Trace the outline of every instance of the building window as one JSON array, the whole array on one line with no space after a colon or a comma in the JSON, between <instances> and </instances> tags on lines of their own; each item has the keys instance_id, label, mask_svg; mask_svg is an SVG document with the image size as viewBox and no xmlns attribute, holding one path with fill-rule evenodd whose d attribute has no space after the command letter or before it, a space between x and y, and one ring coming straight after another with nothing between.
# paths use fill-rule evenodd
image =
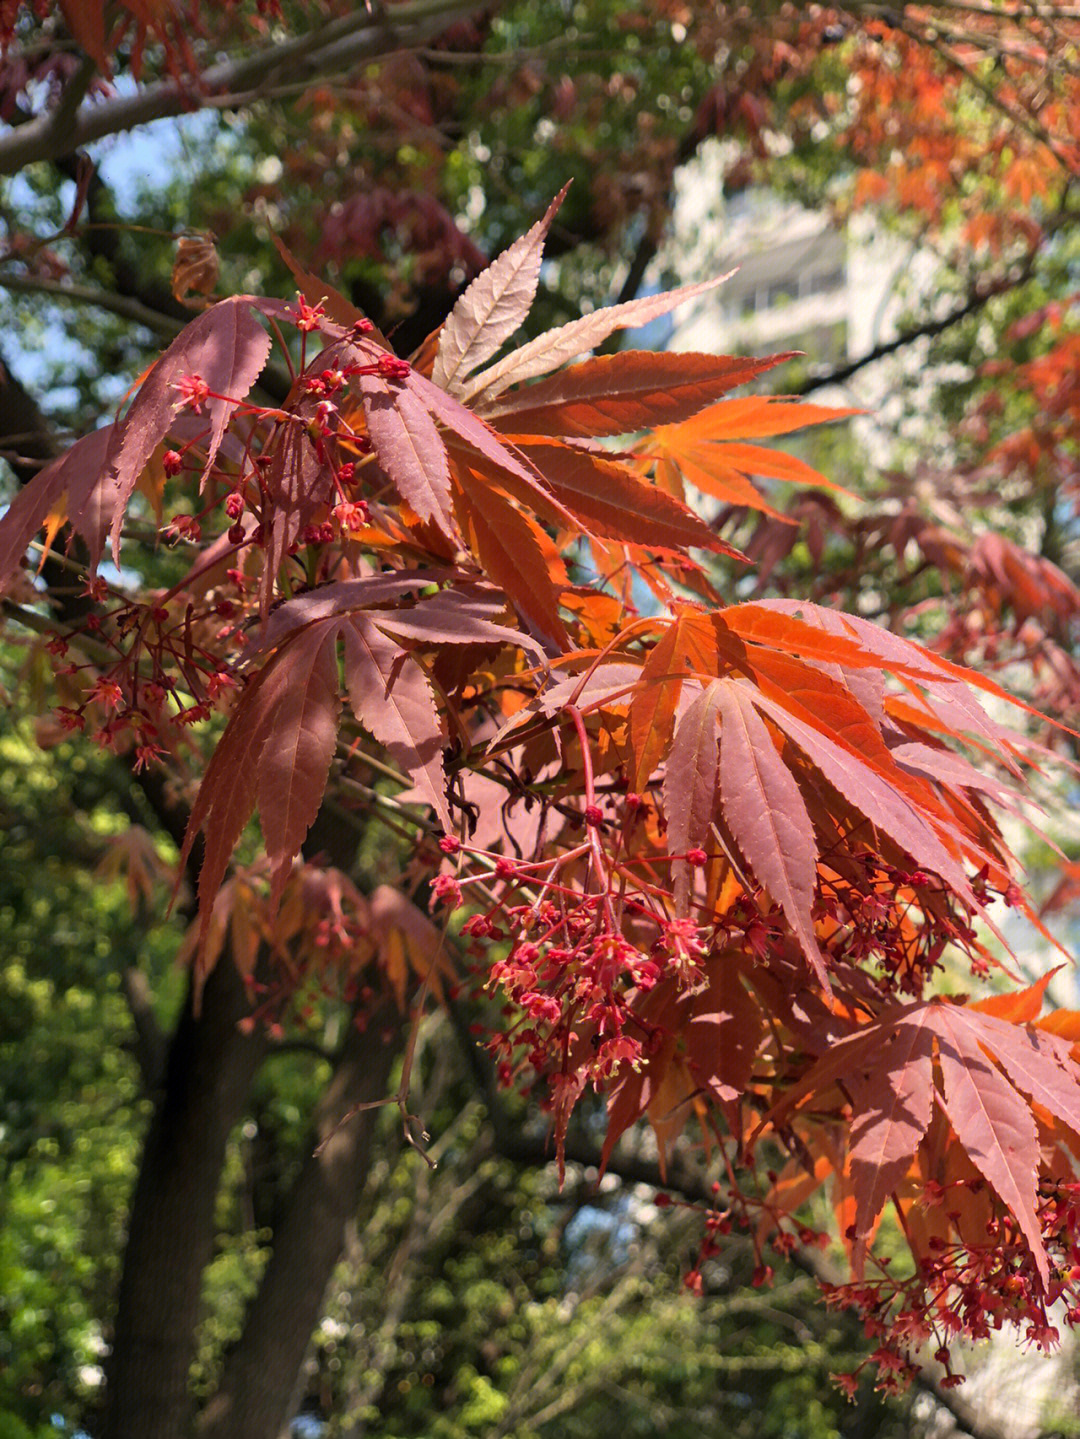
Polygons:
<instances>
[{"instance_id":1,"label":"building window","mask_svg":"<svg viewBox=\"0 0 1080 1439\"><path fill-rule=\"evenodd\" d=\"M800 297L831 293L841 289L845 282L845 272L841 265L828 270L804 272L799 276L799 293Z\"/></svg>"}]
</instances>

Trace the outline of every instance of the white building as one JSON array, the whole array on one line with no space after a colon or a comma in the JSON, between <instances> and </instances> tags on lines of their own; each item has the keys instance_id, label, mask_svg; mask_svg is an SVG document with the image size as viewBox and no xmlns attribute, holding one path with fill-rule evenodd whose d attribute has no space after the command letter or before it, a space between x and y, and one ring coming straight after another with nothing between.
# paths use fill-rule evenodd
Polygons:
<instances>
[{"instance_id":1,"label":"white building","mask_svg":"<svg viewBox=\"0 0 1080 1439\"><path fill-rule=\"evenodd\" d=\"M686 256L694 256L692 271L699 277L735 271L724 285L678 312L667 343L673 350L765 354L782 350L803 351L799 378L826 373L865 356L894 338L906 306L925 312L935 267L931 255L877 226L869 215L859 214L842 230L828 210L814 212L765 190L747 190L725 200L722 193L722 146L716 141L680 173L669 249L681 273L687 274ZM901 370L909 390L922 362L917 351L862 367L841 387L814 394L822 402L866 407L881 425L896 427L902 418L895 397ZM782 370L775 381L783 389Z\"/></svg>"}]
</instances>

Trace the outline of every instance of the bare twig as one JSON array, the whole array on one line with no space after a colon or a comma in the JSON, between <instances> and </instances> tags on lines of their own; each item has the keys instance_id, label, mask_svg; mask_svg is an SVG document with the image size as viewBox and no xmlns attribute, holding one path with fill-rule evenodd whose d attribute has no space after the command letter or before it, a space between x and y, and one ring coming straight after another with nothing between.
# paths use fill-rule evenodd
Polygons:
<instances>
[{"instance_id":1,"label":"bare twig","mask_svg":"<svg viewBox=\"0 0 1080 1439\"><path fill-rule=\"evenodd\" d=\"M9 275L0 270L0 287L13 293L44 294L64 302L94 306L132 321L156 333L173 338L185 327L183 322L149 308L138 300L124 295L88 286L23 275Z\"/></svg>"},{"instance_id":2,"label":"bare twig","mask_svg":"<svg viewBox=\"0 0 1080 1439\"><path fill-rule=\"evenodd\" d=\"M790 390L793 395L804 396L831 385L843 383L866 367L903 349L921 339L934 338L979 312L994 299L1018 287L1029 279L1033 266L1033 257L1029 257L1019 272L988 285L975 287L967 299L944 314L903 330L890 340L881 342L856 358L829 370L812 376Z\"/></svg>"}]
</instances>

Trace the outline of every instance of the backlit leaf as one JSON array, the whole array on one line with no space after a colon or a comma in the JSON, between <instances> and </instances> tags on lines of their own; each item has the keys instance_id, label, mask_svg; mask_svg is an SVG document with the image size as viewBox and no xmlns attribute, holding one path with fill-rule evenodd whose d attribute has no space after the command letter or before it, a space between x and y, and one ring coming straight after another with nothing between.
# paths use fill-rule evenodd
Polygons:
<instances>
[{"instance_id":1,"label":"backlit leaf","mask_svg":"<svg viewBox=\"0 0 1080 1439\"><path fill-rule=\"evenodd\" d=\"M861 1083L851 1086L860 1104L873 1106L857 1110L850 1132L850 1162L856 1208L856 1233L851 1265L856 1279L862 1278L870 1234L887 1198L905 1176L929 1125L933 1106L932 1037L925 1010L920 1010L880 1038L882 1067L878 1083L873 1088Z\"/></svg>"},{"instance_id":2,"label":"backlit leaf","mask_svg":"<svg viewBox=\"0 0 1080 1439\"><path fill-rule=\"evenodd\" d=\"M104 539L96 521L86 510L90 495L103 483L102 474L105 458L112 440L112 426L105 426L79 439L59 457L51 461L14 495L3 516L0 526L0 591L6 589L19 570L29 545L50 514L78 516L78 527L90 546L92 555L100 556Z\"/></svg>"},{"instance_id":3,"label":"backlit leaf","mask_svg":"<svg viewBox=\"0 0 1080 1439\"><path fill-rule=\"evenodd\" d=\"M973 907L977 907L964 871L914 804L886 778L861 759L852 747L839 745L823 731L769 696L757 694L754 701L805 753L835 788L874 824L888 834L919 864L939 874L961 895L969 897Z\"/></svg>"},{"instance_id":4,"label":"backlit leaf","mask_svg":"<svg viewBox=\"0 0 1080 1439\"><path fill-rule=\"evenodd\" d=\"M634 790L642 791L667 750L674 728L674 718L683 676L691 672L681 640L682 621L677 621L666 628L659 641L649 652L641 669L639 685L630 709L630 740L635 761L632 782Z\"/></svg>"},{"instance_id":5,"label":"backlit leaf","mask_svg":"<svg viewBox=\"0 0 1080 1439\"><path fill-rule=\"evenodd\" d=\"M570 186L565 186L552 202L543 218L475 278L457 301L441 332L431 378L436 385L453 390L458 389L473 371L491 357L520 326L530 310L535 297L546 234Z\"/></svg>"},{"instance_id":6,"label":"backlit leaf","mask_svg":"<svg viewBox=\"0 0 1080 1439\"><path fill-rule=\"evenodd\" d=\"M676 856L672 867L675 880L676 911L684 915L688 908L691 869L684 855L688 849L701 846L707 835L715 800L718 758L717 717L721 702L721 682L713 681L688 705L675 731L664 781L664 807L668 823L668 842L671 853Z\"/></svg>"},{"instance_id":7,"label":"backlit leaf","mask_svg":"<svg viewBox=\"0 0 1080 1439\"><path fill-rule=\"evenodd\" d=\"M741 553L720 539L698 516L663 491L639 479L628 466L555 440L538 441L522 436L521 449L535 463L561 501L580 518L588 532L648 547L684 548L694 546L742 559Z\"/></svg>"},{"instance_id":8,"label":"backlit leaf","mask_svg":"<svg viewBox=\"0 0 1080 1439\"><path fill-rule=\"evenodd\" d=\"M813 827L796 781L779 755L766 726L755 709L747 684L724 680L718 684L718 700L721 719L720 792L725 820L758 880L781 906L820 983L828 988L824 958L814 934L811 909L815 889L817 850Z\"/></svg>"},{"instance_id":9,"label":"backlit leaf","mask_svg":"<svg viewBox=\"0 0 1080 1439\"><path fill-rule=\"evenodd\" d=\"M747 396L720 402L700 411L679 425L678 444L693 439L704 441L742 440L790 433L808 426L848 418L862 412L856 409L824 407L804 402L793 402L766 396ZM672 437L665 435L664 439L670 441Z\"/></svg>"},{"instance_id":10,"label":"backlit leaf","mask_svg":"<svg viewBox=\"0 0 1080 1439\"><path fill-rule=\"evenodd\" d=\"M944 1090L944 1105L948 1118L967 1154L1015 1218L1031 1250L1044 1286L1049 1284L1049 1263L1035 1209L1039 1152L1037 1128L1028 1105L986 1057L970 1047L970 1036L957 1024L949 1006L940 1006L935 1026Z\"/></svg>"},{"instance_id":11,"label":"backlit leaf","mask_svg":"<svg viewBox=\"0 0 1080 1439\"><path fill-rule=\"evenodd\" d=\"M643 326L715 288L730 276L724 276L601 309L548 332L529 342L474 377L464 389L462 398L482 411L507 387L545 374L597 347L618 330Z\"/></svg>"},{"instance_id":12,"label":"backlit leaf","mask_svg":"<svg viewBox=\"0 0 1080 1439\"><path fill-rule=\"evenodd\" d=\"M534 522L491 487L485 485L467 467L459 474L466 506L462 524L471 547L489 577L499 584L538 638L564 649L569 641L558 608L558 590L567 582L563 565L546 535Z\"/></svg>"},{"instance_id":13,"label":"backlit leaf","mask_svg":"<svg viewBox=\"0 0 1080 1439\"><path fill-rule=\"evenodd\" d=\"M449 472L445 445L428 409L409 387L391 383L375 375L361 375L358 380L363 396L368 430L380 464L398 491L422 520L431 520L445 534L452 537L455 531L450 500Z\"/></svg>"},{"instance_id":14,"label":"backlit leaf","mask_svg":"<svg viewBox=\"0 0 1080 1439\"><path fill-rule=\"evenodd\" d=\"M113 561L119 563L120 532L125 505L155 447L166 435L184 400L176 386L187 376L198 376L213 393L205 402L208 425L204 474L211 468L231 416L248 393L266 364L271 343L269 334L257 320L251 302L247 296L235 296L218 302L188 325L152 367L123 418L114 427L106 463L116 490L117 513L112 526Z\"/></svg>"},{"instance_id":15,"label":"backlit leaf","mask_svg":"<svg viewBox=\"0 0 1080 1439\"><path fill-rule=\"evenodd\" d=\"M437 1000L442 998L443 982L453 979L453 969L443 934L401 891L386 884L378 884L372 892L369 902L370 925L380 944L382 962L386 966L399 1008L404 1011L406 1007L409 971L425 986ZM401 966L392 969L388 961L393 948L400 957Z\"/></svg>"},{"instance_id":16,"label":"backlit leaf","mask_svg":"<svg viewBox=\"0 0 1080 1439\"><path fill-rule=\"evenodd\" d=\"M628 351L583 361L551 377L502 396L485 409L485 415L498 429L519 434L545 434L586 437L622 434L668 423L696 412L719 395L745 383L789 357L781 354L758 360L677 352L661 353Z\"/></svg>"},{"instance_id":17,"label":"backlit leaf","mask_svg":"<svg viewBox=\"0 0 1080 1439\"><path fill-rule=\"evenodd\" d=\"M257 803L261 827L272 874L271 904L279 902L294 860L320 808L336 744L340 701L337 662L337 625L326 620L284 651L282 663L288 663L288 678L276 707L267 720L269 732L257 765Z\"/></svg>"},{"instance_id":18,"label":"backlit leaf","mask_svg":"<svg viewBox=\"0 0 1080 1439\"><path fill-rule=\"evenodd\" d=\"M452 826L446 800L446 779L443 761L443 738L431 687L421 667L368 620L354 614L342 623L347 697L357 721L385 747L394 762L410 776L425 800L431 803L446 830Z\"/></svg>"}]
</instances>

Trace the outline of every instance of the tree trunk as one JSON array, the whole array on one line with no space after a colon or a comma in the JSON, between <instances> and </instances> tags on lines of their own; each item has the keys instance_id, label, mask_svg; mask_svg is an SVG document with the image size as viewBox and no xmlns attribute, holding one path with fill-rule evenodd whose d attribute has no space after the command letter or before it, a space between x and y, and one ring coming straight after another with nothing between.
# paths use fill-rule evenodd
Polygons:
<instances>
[{"instance_id":1,"label":"tree trunk","mask_svg":"<svg viewBox=\"0 0 1080 1439\"><path fill-rule=\"evenodd\" d=\"M281 1221L274 1228L272 1253L241 1338L227 1361L219 1390L207 1406L198 1425L202 1439L275 1439L290 1418L295 1384L328 1285L343 1250L347 1221L353 1216L370 1164L372 1141L381 1110L376 1108L345 1118L358 1105L386 1098L391 1070L401 1051L402 1019L389 996L371 1011L363 1033L351 1027L337 1068L320 1102L315 1120L312 1150L291 1189Z\"/></svg>"},{"instance_id":2,"label":"tree trunk","mask_svg":"<svg viewBox=\"0 0 1080 1439\"><path fill-rule=\"evenodd\" d=\"M242 980L225 956L207 980L200 1018L193 1014L191 993L171 1044L163 1091L148 1133L132 1204L108 1377L104 1439L184 1439L190 1432L189 1370L194 1357L204 1269L213 1255L214 1208L229 1133L241 1116L253 1078L266 1052L263 1032L243 1035L237 1025L248 1009Z\"/></svg>"}]
</instances>

